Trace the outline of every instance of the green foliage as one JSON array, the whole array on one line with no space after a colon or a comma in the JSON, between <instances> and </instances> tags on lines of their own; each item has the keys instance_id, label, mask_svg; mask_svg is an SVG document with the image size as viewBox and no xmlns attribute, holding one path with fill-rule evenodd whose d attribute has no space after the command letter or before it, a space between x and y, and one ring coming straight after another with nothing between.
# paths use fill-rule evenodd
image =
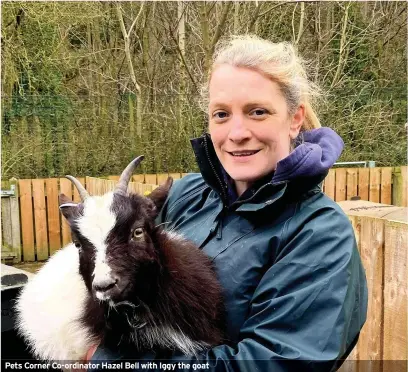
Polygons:
<instances>
[{"instance_id":1,"label":"green foliage","mask_svg":"<svg viewBox=\"0 0 408 372\"><path fill-rule=\"evenodd\" d=\"M334 128L342 137L347 145L340 161L375 160L380 167L406 164L407 135L404 126L407 117L406 2L319 2L305 3L303 16L299 3L258 2L240 2L238 20L234 25L234 6L224 25L219 24L226 4L219 2L206 5L210 41L203 39L203 21L198 2L183 3L186 24L184 64L180 59L177 2L146 2L142 10L140 2L121 2L123 18L127 31L140 11L140 16L131 35L131 54L137 81L141 87L142 107L137 107L136 98L124 52L124 43L116 12L116 3L92 2L2 2L2 177L48 177L72 174L77 176L118 174L129 161L138 154L144 154L147 160L141 164L144 172L188 172L197 170L189 139L206 132L206 116L199 108L197 103L199 84L203 79L205 57L217 29L224 35L232 34L237 26L240 33L251 32L274 41L295 41L300 31L298 50L309 61L311 77L323 88L325 100L318 107L322 124ZM135 128L138 112L142 119L142 137L136 137ZM347 20L344 25L346 8Z\"/></svg>"}]
</instances>

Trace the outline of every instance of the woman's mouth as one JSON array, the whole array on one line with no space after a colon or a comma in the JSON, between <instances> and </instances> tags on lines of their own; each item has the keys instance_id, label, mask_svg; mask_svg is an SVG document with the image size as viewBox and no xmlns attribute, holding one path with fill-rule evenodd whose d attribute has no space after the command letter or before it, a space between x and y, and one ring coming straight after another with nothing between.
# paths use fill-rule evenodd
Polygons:
<instances>
[{"instance_id":1,"label":"woman's mouth","mask_svg":"<svg viewBox=\"0 0 408 372\"><path fill-rule=\"evenodd\" d=\"M248 157L253 155L259 152L261 150L241 150L239 151L227 152L231 155L235 157Z\"/></svg>"}]
</instances>

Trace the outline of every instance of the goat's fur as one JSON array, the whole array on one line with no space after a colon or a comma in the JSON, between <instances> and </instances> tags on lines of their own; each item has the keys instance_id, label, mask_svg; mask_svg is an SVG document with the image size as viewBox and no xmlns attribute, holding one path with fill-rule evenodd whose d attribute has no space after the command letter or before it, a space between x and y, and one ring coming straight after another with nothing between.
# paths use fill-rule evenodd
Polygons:
<instances>
[{"instance_id":1,"label":"goat's fur","mask_svg":"<svg viewBox=\"0 0 408 372\"><path fill-rule=\"evenodd\" d=\"M186 354L195 354L204 348L218 344L222 341L222 302L221 289L216 279L210 260L190 242L171 232L167 232L160 226L155 226L154 221L166 198L172 182L170 178L167 183L155 190L147 197L134 194L127 195L112 193L86 198L83 203L76 204L63 195L60 196L60 208L70 225L74 242L54 254L22 291L17 302L17 323L19 332L26 340L34 355L42 360L81 360L91 346L101 343L114 348L124 347L139 351L146 351L154 348L179 350Z\"/></svg>"}]
</instances>

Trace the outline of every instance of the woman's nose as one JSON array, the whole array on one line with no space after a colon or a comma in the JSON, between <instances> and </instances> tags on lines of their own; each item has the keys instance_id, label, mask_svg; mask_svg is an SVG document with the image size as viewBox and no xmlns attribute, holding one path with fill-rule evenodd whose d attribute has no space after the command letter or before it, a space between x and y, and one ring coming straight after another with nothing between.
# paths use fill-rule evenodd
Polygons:
<instances>
[{"instance_id":1,"label":"woman's nose","mask_svg":"<svg viewBox=\"0 0 408 372\"><path fill-rule=\"evenodd\" d=\"M231 122L231 126L228 137L231 141L238 142L240 142L249 138L250 138L251 134L250 130L246 127L245 123L244 118L240 117L234 117Z\"/></svg>"}]
</instances>

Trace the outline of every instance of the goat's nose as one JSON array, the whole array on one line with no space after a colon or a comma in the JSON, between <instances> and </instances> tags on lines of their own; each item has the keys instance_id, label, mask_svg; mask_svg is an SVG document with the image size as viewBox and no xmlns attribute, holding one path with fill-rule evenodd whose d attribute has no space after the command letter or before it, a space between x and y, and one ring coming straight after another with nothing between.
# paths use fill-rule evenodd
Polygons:
<instances>
[{"instance_id":1,"label":"goat's nose","mask_svg":"<svg viewBox=\"0 0 408 372\"><path fill-rule=\"evenodd\" d=\"M107 277L105 277L105 278L97 280L94 280L92 284L94 290L96 291L105 292L114 287L118 280L117 278Z\"/></svg>"}]
</instances>

